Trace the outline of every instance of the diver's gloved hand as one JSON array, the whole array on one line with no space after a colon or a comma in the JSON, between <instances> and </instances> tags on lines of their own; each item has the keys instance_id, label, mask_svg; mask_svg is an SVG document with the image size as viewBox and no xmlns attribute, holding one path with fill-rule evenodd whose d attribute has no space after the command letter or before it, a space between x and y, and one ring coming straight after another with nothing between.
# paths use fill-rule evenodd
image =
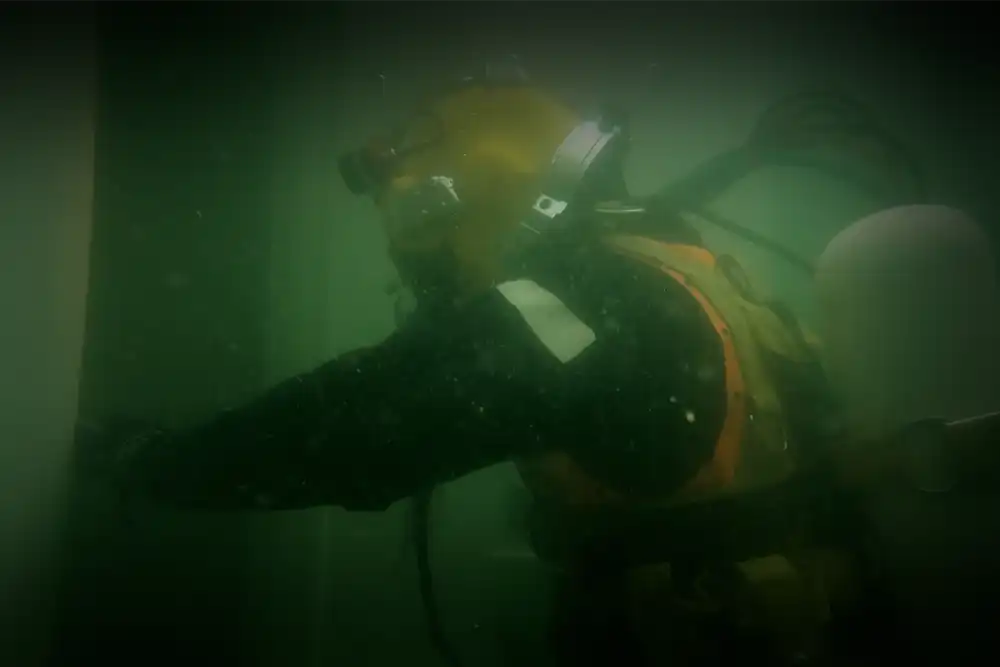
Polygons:
<instances>
[{"instance_id":1,"label":"diver's gloved hand","mask_svg":"<svg viewBox=\"0 0 1000 667\"><path fill-rule=\"evenodd\" d=\"M131 457L160 432L148 421L125 418L117 418L102 422L82 421L78 422L75 433L74 460L74 468L80 475L90 479L99 479L110 483L124 491L125 481L124 472Z\"/></svg>"}]
</instances>

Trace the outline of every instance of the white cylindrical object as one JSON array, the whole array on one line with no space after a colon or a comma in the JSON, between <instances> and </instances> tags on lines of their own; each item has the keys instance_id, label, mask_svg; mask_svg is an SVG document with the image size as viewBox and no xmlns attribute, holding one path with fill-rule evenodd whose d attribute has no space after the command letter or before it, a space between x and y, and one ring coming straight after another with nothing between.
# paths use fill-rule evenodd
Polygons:
<instances>
[{"instance_id":1,"label":"white cylindrical object","mask_svg":"<svg viewBox=\"0 0 1000 667\"><path fill-rule=\"evenodd\" d=\"M918 205L886 209L856 222L836 236L823 253L817 265L817 286L822 307L828 367L857 429L876 433L927 417L960 418L996 409L1000 403L997 374L1000 369L1000 291L989 239L975 221L959 210L942 206Z\"/></svg>"}]
</instances>

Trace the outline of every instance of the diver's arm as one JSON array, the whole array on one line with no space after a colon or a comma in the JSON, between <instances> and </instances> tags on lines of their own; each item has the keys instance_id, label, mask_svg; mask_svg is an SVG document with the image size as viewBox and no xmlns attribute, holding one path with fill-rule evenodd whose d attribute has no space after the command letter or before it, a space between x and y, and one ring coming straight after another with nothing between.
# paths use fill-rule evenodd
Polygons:
<instances>
[{"instance_id":1,"label":"diver's arm","mask_svg":"<svg viewBox=\"0 0 1000 667\"><path fill-rule=\"evenodd\" d=\"M245 406L224 413L196 428L174 432L154 431L132 441L115 467L118 481L125 490L174 507L222 510L290 509L333 504L359 510L377 510L420 489L539 448L556 418L548 405L558 390L552 386L563 373L561 365L537 340L518 312L494 292L488 297L427 329L416 326L400 331L376 347L332 361L311 372L287 380Z\"/></svg>"},{"instance_id":2,"label":"diver's arm","mask_svg":"<svg viewBox=\"0 0 1000 667\"><path fill-rule=\"evenodd\" d=\"M846 442L831 453L838 481L844 486L854 489L876 488L882 484L901 481L908 486L918 488L936 486L940 489L954 487L969 491L996 491L1000 466L1000 450L995 446L1000 440L1000 412L994 412L960 420L924 419L908 424L885 436Z\"/></svg>"}]
</instances>

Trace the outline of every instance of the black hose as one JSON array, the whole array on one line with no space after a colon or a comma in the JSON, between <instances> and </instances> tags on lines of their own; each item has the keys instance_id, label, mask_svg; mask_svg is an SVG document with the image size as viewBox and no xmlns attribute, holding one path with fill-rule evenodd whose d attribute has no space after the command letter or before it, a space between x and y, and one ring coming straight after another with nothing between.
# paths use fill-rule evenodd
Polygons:
<instances>
[{"instance_id":1,"label":"black hose","mask_svg":"<svg viewBox=\"0 0 1000 667\"><path fill-rule=\"evenodd\" d=\"M875 121L874 115L858 102L837 92L811 91L786 97L764 111L744 145L716 156L681 179L662 188L651 199L676 209L692 212L704 220L769 251L811 276L813 272L812 263L779 243L707 209L706 205L755 170L767 166L792 167L816 171L848 185L880 203L897 198L922 199L926 193L923 171L906 146ZM865 140L905 174L904 187L898 192L855 166L847 156L833 157L841 145Z\"/></svg>"},{"instance_id":2,"label":"black hose","mask_svg":"<svg viewBox=\"0 0 1000 667\"><path fill-rule=\"evenodd\" d=\"M681 205L679 210L687 210L696 215L703 220L742 238L755 245L759 246L784 260L797 269L812 277L814 272L814 267L812 263L797 253L777 242L747 227L728 219L720 214L713 212Z\"/></svg>"},{"instance_id":3,"label":"black hose","mask_svg":"<svg viewBox=\"0 0 1000 667\"><path fill-rule=\"evenodd\" d=\"M773 163L794 155L807 154L823 148L835 150L852 142L867 141L870 148L875 148L894 170L903 173L907 182L903 196L920 199L926 195L925 175L920 165L908 147L879 122L876 114L858 100L836 90L803 91L784 98L767 108L760 117L745 145L761 152L765 163ZM815 153L807 166L814 167L819 163Z\"/></svg>"},{"instance_id":4,"label":"black hose","mask_svg":"<svg viewBox=\"0 0 1000 667\"><path fill-rule=\"evenodd\" d=\"M415 547L420 595L429 635L432 645L443 660L450 667L461 667L462 663L453 646L449 643L444 628L434 588L433 577L430 561L430 527L431 509L434 489L430 488L419 492L413 496L410 514L411 529Z\"/></svg>"}]
</instances>

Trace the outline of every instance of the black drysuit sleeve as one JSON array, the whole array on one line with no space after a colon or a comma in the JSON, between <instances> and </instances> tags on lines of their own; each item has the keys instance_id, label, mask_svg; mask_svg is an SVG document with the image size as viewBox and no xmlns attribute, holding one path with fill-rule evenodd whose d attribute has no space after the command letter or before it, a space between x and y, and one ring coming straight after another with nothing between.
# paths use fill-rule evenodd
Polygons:
<instances>
[{"instance_id":1,"label":"black drysuit sleeve","mask_svg":"<svg viewBox=\"0 0 1000 667\"><path fill-rule=\"evenodd\" d=\"M568 362L559 361L529 326L519 310L494 289L476 302L402 329L377 346L338 358L310 372L287 380L250 403L187 431L151 433L121 459L119 480L125 488L173 506L206 509L291 509L330 504L356 510L378 510L421 489L502 461L558 449L570 452L587 470L624 488L659 493L678 487L710 457L725 408L721 348L707 317L681 287L612 260L605 267L595 258L594 280L578 279L560 292L565 303L596 334L593 342Z\"/></svg>"},{"instance_id":2,"label":"black drysuit sleeve","mask_svg":"<svg viewBox=\"0 0 1000 667\"><path fill-rule=\"evenodd\" d=\"M399 331L377 346L345 355L310 372L288 379L245 406L224 413L198 427L178 432L153 431L136 441L118 467L119 482L140 495L176 506L205 509L290 509L321 505L337 505L360 510L377 510L428 485L443 482L511 457L531 454L557 439L560 421L585 395L565 393L582 364L561 364L539 341L515 308L494 291L486 297L428 325L414 325Z\"/></svg>"}]
</instances>

